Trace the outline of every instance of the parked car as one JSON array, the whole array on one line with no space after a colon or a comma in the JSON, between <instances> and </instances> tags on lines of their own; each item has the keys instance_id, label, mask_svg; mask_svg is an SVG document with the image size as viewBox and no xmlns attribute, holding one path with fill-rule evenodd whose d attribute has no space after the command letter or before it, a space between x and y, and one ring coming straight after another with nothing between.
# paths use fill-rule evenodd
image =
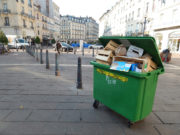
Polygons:
<instances>
[{"instance_id":1,"label":"parked car","mask_svg":"<svg viewBox=\"0 0 180 135\"><path fill-rule=\"evenodd\" d=\"M103 49L105 47L103 45L93 44L94 45L89 45L88 48L90 49L94 49L92 48L97 49Z\"/></svg>"},{"instance_id":2,"label":"parked car","mask_svg":"<svg viewBox=\"0 0 180 135\"><path fill-rule=\"evenodd\" d=\"M60 42L62 46L62 51L65 51L66 53L67 49L70 53L71 52L73 51L73 47L70 45L64 42Z\"/></svg>"},{"instance_id":3,"label":"parked car","mask_svg":"<svg viewBox=\"0 0 180 135\"><path fill-rule=\"evenodd\" d=\"M26 40L22 39L14 39L13 42L9 43L8 44L9 49L17 49L15 48L22 49L24 47L29 46L29 44Z\"/></svg>"}]
</instances>

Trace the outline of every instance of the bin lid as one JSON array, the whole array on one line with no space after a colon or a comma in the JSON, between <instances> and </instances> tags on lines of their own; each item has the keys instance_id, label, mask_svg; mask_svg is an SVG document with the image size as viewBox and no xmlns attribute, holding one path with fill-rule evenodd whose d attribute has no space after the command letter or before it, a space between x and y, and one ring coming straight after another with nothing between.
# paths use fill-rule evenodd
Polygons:
<instances>
[{"instance_id":1,"label":"bin lid","mask_svg":"<svg viewBox=\"0 0 180 135\"><path fill-rule=\"evenodd\" d=\"M145 52L152 56L152 60L156 63L159 68L163 68L164 71L164 67L161 60L158 49L156 43L155 39L152 37L128 37L112 36L102 36L104 37L100 37L99 39L103 46L106 46L109 41L112 40L117 43L120 44L124 44L126 46L133 45L138 47L144 49L144 53Z\"/></svg>"}]
</instances>

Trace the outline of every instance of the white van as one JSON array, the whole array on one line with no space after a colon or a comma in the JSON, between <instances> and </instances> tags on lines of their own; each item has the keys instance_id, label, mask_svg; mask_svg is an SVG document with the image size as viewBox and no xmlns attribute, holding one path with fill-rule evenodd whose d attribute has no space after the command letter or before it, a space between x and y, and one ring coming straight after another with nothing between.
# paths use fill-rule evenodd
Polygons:
<instances>
[{"instance_id":1,"label":"white van","mask_svg":"<svg viewBox=\"0 0 180 135\"><path fill-rule=\"evenodd\" d=\"M18 38L20 39L14 39L12 42L8 43L9 50L10 49L17 49L15 48L21 49L26 46L29 46L29 44L26 40L22 39Z\"/></svg>"}]
</instances>

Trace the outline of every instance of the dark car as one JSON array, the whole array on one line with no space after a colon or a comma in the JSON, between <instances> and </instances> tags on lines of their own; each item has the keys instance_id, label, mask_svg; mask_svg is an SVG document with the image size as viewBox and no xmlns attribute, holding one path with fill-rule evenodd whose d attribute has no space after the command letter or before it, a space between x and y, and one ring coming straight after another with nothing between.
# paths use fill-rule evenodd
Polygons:
<instances>
[{"instance_id":1,"label":"dark car","mask_svg":"<svg viewBox=\"0 0 180 135\"><path fill-rule=\"evenodd\" d=\"M73 51L73 47L68 44L64 42L60 42L62 46L62 51L66 51L65 52L67 51L72 52Z\"/></svg>"}]
</instances>

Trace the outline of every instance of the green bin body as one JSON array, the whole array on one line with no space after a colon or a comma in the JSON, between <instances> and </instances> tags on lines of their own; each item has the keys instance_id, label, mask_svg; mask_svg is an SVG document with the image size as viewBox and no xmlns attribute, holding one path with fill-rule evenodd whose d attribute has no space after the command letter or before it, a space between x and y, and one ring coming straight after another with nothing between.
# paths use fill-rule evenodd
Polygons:
<instances>
[{"instance_id":1,"label":"green bin body","mask_svg":"<svg viewBox=\"0 0 180 135\"><path fill-rule=\"evenodd\" d=\"M130 42L131 44L144 49L144 51L152 56L152 60L158 65L158 69L151 72L145 73L139 73L130 71L128 72L115 71L110 69L110 66L101 64L91 60L91 64L94 65L94 76L93 85L94 83L93 93L94 99L100 102L114 111L123 116L132 122L136 122L143 119L151 113L153 105L156 89L158 79L158 75L164 73L164 68L161 60L159 54L154 38L150 37L116 37L102 37L99 39L104 46L111 40L112 40L119 44L124 43Z\"/></svg>"}]
</instances>

